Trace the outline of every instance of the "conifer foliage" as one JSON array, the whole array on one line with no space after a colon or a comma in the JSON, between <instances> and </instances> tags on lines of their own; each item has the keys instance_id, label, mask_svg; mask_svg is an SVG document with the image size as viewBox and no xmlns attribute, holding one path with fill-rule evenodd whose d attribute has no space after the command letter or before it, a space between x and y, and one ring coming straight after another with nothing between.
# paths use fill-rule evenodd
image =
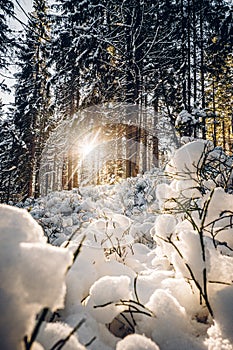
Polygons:
<instances>
[{"instance_id":1,"label":"conifer foliage","mask_svg":"<svg viewBox=\"0 0 233 350\"><path fill-rule=\"evenodd\" d=\"M0 202L8 203L12 200L18 200L18 194L20 190L17 186L17 182L16 180L18 176L17 168L16 166L17 160L20 160L23 148L23 145L15 129L14 124L12 120L12 116L6 116L0 104Z\"/></svg>"},{"instance_id":2,"label":"conifer foliage","mask_svg":"<svg viewBox=\"0 0 233 350\"><path fill-rule=\"evenodd\" d=\"M56 83L56 90L59 97L57 102L72 113L80 107L100 102L111 101L124 101L141 104L157 103L159 91L162 90L159 82L162 70L168 69L174 63L177 53L172 39L176 28L170 26L170 22L174 22L176 16L174 6L170 0L167 5L152 1L141 1L129 0L121 2L113 0L109 1L74 1L68 0L57 3L56 8L60 12L53 17L55 39L52 44L53 58L56 67L56 71L54 79ZM173 10L166 21L166 15L170 5ZM167 57L173 57L172 62Z\"/></svg>"},{"instance_id":3,"label":"conifer foliage","mask_svg":"<svg viewBox=\"0 0 233 350\"><path fill-rule=\"evenodd\" d=\"M14 14L14 9L13 2L10 0L0 1L0 70L6 69L9 62L8 59L9 50L11 46L13 39L11 35L11 31L8 25L7 20L8 19ZM0 74L0 89L6 90L7 86L5 83L5 75Z\"/></svg>"},{"instance_id":4,"label":"conifer foliage","mask_svg":"<svg viewBox=\"0 0 233 350\"><path fill-rule=\"evenodd\" d=\"M10 30L7 23L7 17L12 16L14 7L12 1L8 0L4 0L6 1L1 1L0 6L0 68L6 67L6 53L8 49L11 42L10 34Z\"/></svg>"},{"instance_id":5,"label":"conifer foliage","mask_svg":"<svg viewBox=\"0 0 233 350\"><path fill-rule=\"evenodd\" d=\"M63 120L69 121L76 112L91 105L108 102L128 102L144 107L151 106L160 115L167 116L170 122L177 127L181 135L185 135L212 139L215 145L219 145L230 152L233 144L231 105L232 95L232 15L228 0L164 0L160 1L148 0L82 0L51 0L49 8L46 0L33 0L33 11L29 16L18 57L17 81L15 91L15 108L14 117L11 122L20 142L20 156L15 158L17 188L21 199L30 196L38 196L40 192L38 177L42 152L50 131ZM7 68L6 52L12 41L6 18L13 15L13 1L7 0L0 3L0 68ZM4 86L4 77L0 84Z\"/></svg>"},{"instance_id":6,"label":"conifer foliage","mask_svg":"<svg viewBox=\"0 0 233 350\"><path fill-rule=\"evenodd\" d=\"M33 195L37 196L39 194L38 173L40 165L40 160L42 149L49 131L51 114L49 101L50 99L48 87L49 75L47 65L47 58L48 54L47 47L47 42L49 41L48 20L46 14L46 1L34 0L34 11L30 16L30 20L22 46L19 55L20 72L16 75L17 81L15 99L15 108L16 108L14 120L17 129L25 146L22 153L21 161L18 165L20 184L20 191L22 198Z\"/></svg>"}]
</instances>

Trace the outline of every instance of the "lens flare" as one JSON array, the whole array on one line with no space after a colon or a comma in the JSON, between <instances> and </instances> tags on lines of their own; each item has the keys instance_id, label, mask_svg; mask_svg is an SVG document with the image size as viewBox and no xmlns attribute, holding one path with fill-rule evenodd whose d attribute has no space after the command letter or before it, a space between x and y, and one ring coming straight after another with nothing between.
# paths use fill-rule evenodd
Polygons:
<instances>
[{"instance_id":1,"label":"lens flare","mask_svg":"<svg viewBox=\"0 0 233 350\"><path fill-rule=\"evenodd\" d=\"M93 135L93 133L86 135L86 136L83 141L80 147L80 152L83 158L87 156L90 152L91 153L94 148L98 145L100 141L98 139L99 133L100 135L101 128L99 128L97 132Z\"/></svg>"}]
</instances>

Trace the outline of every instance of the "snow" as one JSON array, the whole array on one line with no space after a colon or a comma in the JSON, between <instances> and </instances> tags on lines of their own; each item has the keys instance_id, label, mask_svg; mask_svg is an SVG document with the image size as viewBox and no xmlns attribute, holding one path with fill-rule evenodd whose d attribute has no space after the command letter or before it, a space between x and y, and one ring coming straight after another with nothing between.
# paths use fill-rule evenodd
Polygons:
<instances>
[{"instance_id":1,"label":"snow","mask_svg":"<svg viewBox=\"0 0 233 350\"><path fill-rule=\"evenodd\" d=\"M183 135L188 134L190 137L193 131L193 127L198 123L199 119L205 116L205 112L200 110L194 109L191 114L186 110L182 110L178 115L176 119L175 125L176 129L180 132L181 136L186 137Z\"/></svg>"},{"instance_id":2,"label":"snow","mask_svg":"<svg viewBox=\"0 0 233 350\"><path fill-rule=\"evenodd\" d=\"M48 196L35 199L28 199L24 204L17 203L28 210L0 205L0 273L1 277L0 300L1 325L0 329L0 347L5 350L24 349L23 340L25 335L30 339L39 311L49 307L49 313L40 325L36 340L32 346L32 350L50 350L57 343L70 350L84 349L99 350L151 349L172 350L186 349L201 350L233 350L232 312L233 298L233 244L231 174L226 182L216 181L209 167L215 164L214 176L224 174L232 165L232 160L203 139L187 143L177 150L167 166L163 178L153 171L135 178L123 180L120 184L83 187L69 191L51 192Z\"/></svg>"},{"instance_id":3,"label":"snow","mask_svg":"<svg viewBox=\"0 0 233 350\"><path fill-rule=\"evenodd\" d=\"M135 350L135 345L137 349L138 350L159 350L159 347L153 342L148 338L145 337L145 336L137 334L134 334L126 336L123 340L122 340L118 342L116 349L117 350Z\"/></svg>"},{"instance_id":4,"label":"snow","mask_svg":"<svg viewBox=\"0 0 233 350\"><path fill-rule=\"evenodd\" d=\"M128 308L121 304L121 300L127 300L131 299L131 295L129 287L130 283L130 278L127 276L104 276L98 280L91 286L90 291L90 295L86 305L90 312L97 321L104 324L111 323L116 316Z\"/></svg>"},{"instance_id":5,"label":"snow","mask_svg":"<svg viewBox=\"0 0 233 350\"><path fill-rule=\"evenodd\" d=\"M149 335L148 333L148 329L145 329L145 333L152 337L152 339L156 341L159 346L166 349L201 349L202 347L200 343L198 345L198 342L192 334L192 328L189 317L186 312L184 307L181 306L175 297L165 290L157 289L152 295L149 301L146 305L148 309L152 310L155 316L156 316L153 320L152 326ZM142 328L145 328L143 323Z\"/></svg>"},{"instance_id":6,"label":"snow","mask_svg":"<svg viewBox=\"0 0 233 350\"><path fill-rule=\"evenodd\" d=\"M51 349L58 341L62 339L66 339L67 336L72 333L73 328L72 328L66 324L58 322L54 323L48 323L44 322L41 328L37 339L43 347L45 349ZM73 349L81 350L85 350L85 347L81 344L80 343L75 335L71 335L68 340L62 348L65 350L75 350Z\"/></svg>"},{"instance_id":7,"label":"snow","mask_svg":"<svg viewBox=\"0 0 233 350\"><path fill-rule=\"evenodd\" d=\"M195 118L189 113L185 110L182 110L179 114L177 118L176 119L176 126L178 126L180 124L186 124L187 122L191 122L195 123Z\"/></svg>"},{"instance_id":8,"label":"snow","mask_svg":"<svg viewBox=\"0 0 233 350\"><path fill-rule=\"evenodd\" d=\"M205 343L208 347L209 350L220 350L218 349L225 350L232 350L233 348L233 347L229 340L222 337L221 329L220 328L216 322L214 322L214 324L209 328L207 332L210 338L206 339Z\"/></svg>"},{"instance_id":9,"label":"snow","mask_svg":"<svg viewBox=\"0 0 233 350\"><path fill-rule=\"evenodd\" d=\"M22 210L1 204L0 209L1 213L0 220L0 274L1 278L0 299L0 305L1 315L5 315L0 320L0 330L1 348L5 350L19 349L23 349L22 342L23 337L30 334L33 329L36 315L44 308L48 307L53 311L63 307L66 288L65 281L65 275L68 267L72 262L72 257L69 251L62 248L57 248L47 244L41 228L26 210Z\"/></svg>"},{"instance_id":10,"label":"snow","mask_svg":"<svg viewBox=\"0 0 233 350\"><path fill-rule=\"evenodd\" d=\"M220 325L221 332L223 337L227 339L233 344L233 315L232 311L233 299L233 285L228 285L230 286L226 286L217 292L214 297L213 304L214 311L216 316L215 319L216 323Z\"/></svg>"},{"instance_id":11,"label":"snow","mask_svg":"<svg viewBox=\"0 0 233 350\"><path fill-rule=\"evenodd\" d=\"M189 180L193 178L196 179L197 171L197 167L202 164L198 164L202 161L202 155L205 150L210 150L214 147L211 142L203 140L199 140L197 141L189 142L178 149L168 165L166 171L171 174L176 176L175 178L179 180Z\"/></svg>"}]
</instances>

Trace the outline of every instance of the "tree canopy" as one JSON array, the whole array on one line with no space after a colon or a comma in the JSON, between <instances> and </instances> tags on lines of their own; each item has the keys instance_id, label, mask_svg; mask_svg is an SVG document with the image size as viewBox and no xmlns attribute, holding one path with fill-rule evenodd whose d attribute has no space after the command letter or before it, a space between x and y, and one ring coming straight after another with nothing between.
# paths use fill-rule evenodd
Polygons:
<instances>
[{"instance_id":1,"label":"tree canopy","mask_svg":"<svg viewBox=\"0 0 233 350\"><path fill-rule=\"evenodd\" d=\"M225 0L164 0L160 1L150 0L99 0L56 0L49 7L46 0L41 1L33 0L33 11L29 16L29 21L25 28L17 55L17 69L15 91L15 101L10 120L20 145L20 156L15 159L14 165L17 170L17 185L22 198L40 193L38 178L42 152L52 130L64 120L70 120L77 111L96 104L123 102L151 108L159 115L168 119L181 135L209 138L216 144L231 153L233 142L232 125L232 14L229 3ZM12 2L8 0L0 4L0 69L7 69L9 62L7 58L13 39L6 18L14 15ZM1 85L5 83L3 77Z\"/></svg>"}]
</instances>

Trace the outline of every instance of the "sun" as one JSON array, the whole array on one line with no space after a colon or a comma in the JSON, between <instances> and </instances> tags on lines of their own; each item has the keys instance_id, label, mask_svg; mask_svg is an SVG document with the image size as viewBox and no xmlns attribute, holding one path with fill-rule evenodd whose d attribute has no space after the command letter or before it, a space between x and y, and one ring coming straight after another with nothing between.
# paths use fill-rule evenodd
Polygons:
<instances>
[{"instance_id":1,"label":"sun","mask_svg":"<svg viewBox=\"0 0 233 350\"><path fill-rule=\"evenodd\" d=\"M95 147L95 144L92 142L88 143L84 143L81 148L82 150L81 149L82 154L84 157L88 155Z\"/></svg>"},{"instance_id":2,"label":"sun","mask_svg":"<svg viewBox=\"0 0 233 350\"><path fill-rule=\"evenodd\" d=\"M96 146L97 146L99 142L98 137L101 129L99 128L97 132L94 134L92 133L85 136L87 137L84 138L80 148L82 156L85 157L92 152Z\"/></svg>"}]
</instances>

